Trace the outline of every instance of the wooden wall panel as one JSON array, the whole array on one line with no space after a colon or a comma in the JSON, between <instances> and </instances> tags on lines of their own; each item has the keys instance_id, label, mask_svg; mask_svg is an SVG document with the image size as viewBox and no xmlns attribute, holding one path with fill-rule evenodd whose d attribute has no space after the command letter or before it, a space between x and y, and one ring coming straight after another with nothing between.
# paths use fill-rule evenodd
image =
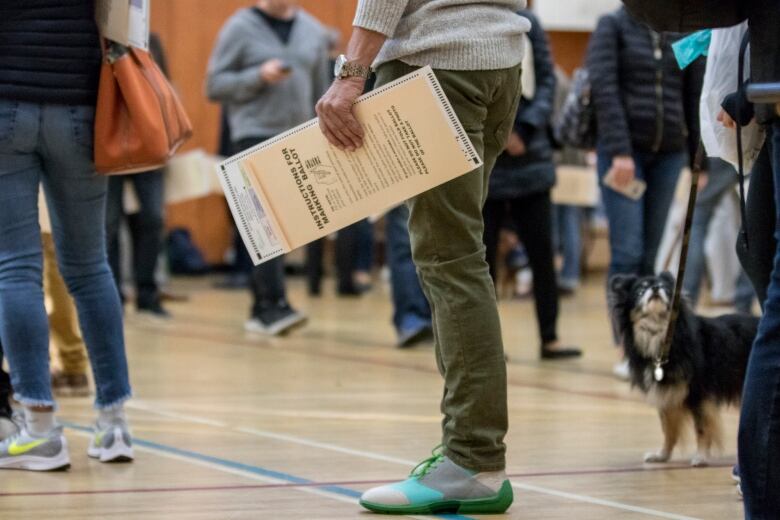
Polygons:
<instances>
[{"instance_id":1,"label":"wooden wall panel","mask_svg":"<svg viewBox=\"0 0 780 520\"><path fill-rule=\"evenodd\" d=\"M178 89L194 126L194 136L183 149L202 148L214 153L217 146L220 126L218 105L208 101L205 95L205 83L207 64L220 29L227 19L238 9L253 5L252 0L153 0L151 13L152 29L159 34L166 51L172 80ZM224 203L218 197L179 204L168 208L168 226L187 226L191 231L195 242L210 261L215 262L221 259L230 242L230 232ZM341 33L343 46L349 35L357 0L300 0L300 5L326 25L337 28ZM552 32L550 36L554 58L569 73L581 63L588 37L587 33Z\"/></svg>"},{"instance_id":2,"label":"wooden wall panel","mask_svg":"<svg viewBox=\"0 0 780 520\"><path fill-rule=\"evenodd\" d=\"M590 36L590 32L558 31L550 31L549 34L551 49L555 62L560 65L570 76L573 70L581 66L584 60L585 53Z\"/></svg>"}]
</instances>

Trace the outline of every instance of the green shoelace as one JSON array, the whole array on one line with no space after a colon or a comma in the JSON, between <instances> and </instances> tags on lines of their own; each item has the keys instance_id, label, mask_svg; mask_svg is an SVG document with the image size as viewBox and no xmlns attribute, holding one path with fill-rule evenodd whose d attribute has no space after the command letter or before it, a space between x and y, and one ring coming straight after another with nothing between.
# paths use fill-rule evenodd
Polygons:
<instances>
[{"instance_id":1,"label":"green shoelace","mask_svg":"<svg viewBox=\"0 0 780 520\"><path fill-rule=\"evenodd\" d=\"M432 450L431 456L418 464L410 473L410 477L417 478L422 478L434 469L444 460L443 445L439 445Z\"/></svg>"}]
</instances>

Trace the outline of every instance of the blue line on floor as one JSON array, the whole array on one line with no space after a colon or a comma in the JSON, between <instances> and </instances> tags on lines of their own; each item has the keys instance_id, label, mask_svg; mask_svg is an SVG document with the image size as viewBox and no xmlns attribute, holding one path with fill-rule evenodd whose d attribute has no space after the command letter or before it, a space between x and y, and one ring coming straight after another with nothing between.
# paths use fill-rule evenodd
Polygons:
<instances>
[{"instance_id":1,"label":"blue line on floor","mask_svg":"<svg viewBox=\"0 0 780 520\"><path fill-rule=\"evenodd\" d=\"M256 466L220 458L196 452L133 437L133 443L139 446L191 459L209 463L228 468L242 471L295 484L315 484L315 482L304 478ZM340 486L324 486L315 488L331 493L357 499L361 496L361 492ZM92 428L61 420L61 424L70 429L89 433L94 432ZM473 520L472 518L460 515L436 515L436 517L448 520Z\"/></svg>"}]
</instances>

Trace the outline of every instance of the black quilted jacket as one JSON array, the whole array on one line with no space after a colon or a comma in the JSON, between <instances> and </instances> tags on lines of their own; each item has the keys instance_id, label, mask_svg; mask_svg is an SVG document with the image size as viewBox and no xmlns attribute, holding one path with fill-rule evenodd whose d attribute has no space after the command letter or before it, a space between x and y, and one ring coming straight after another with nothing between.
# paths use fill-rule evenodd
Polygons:
<instances>
[{"instance_id":1,"label":"black quilted jacket","mask_svg":"<svg viewBox=\"0 0 780 520\"><path fill-rule=\"evenodd\" d=\"M659 30L678 31L690 31L698 29L733 26L747 19L749 23L751 35L751 79L755 82L780 82L780 0L622 0L632 13L646 21ZM758 120L765 122L777 116L770 106L760 106L757 111Z\"/></svg>"},{"instance_id":2,"label":"black quilted jacket","mask_svg":"<svg viewBox=\"0 0 780 520\"><path fill-rule=\"evenodd\" d=\"M611 155L630 155L633 151L652 152L671 152L688 151L693 158L699 143L698 108L705 62L700 59L684 71L680 71L670 45L682 35L669 33L657 33L631 17L625 9L621 9L601 18L589 44L587 64L592 84L592 93L597 119L599 149Z\"/></svg>"}]
</instances>

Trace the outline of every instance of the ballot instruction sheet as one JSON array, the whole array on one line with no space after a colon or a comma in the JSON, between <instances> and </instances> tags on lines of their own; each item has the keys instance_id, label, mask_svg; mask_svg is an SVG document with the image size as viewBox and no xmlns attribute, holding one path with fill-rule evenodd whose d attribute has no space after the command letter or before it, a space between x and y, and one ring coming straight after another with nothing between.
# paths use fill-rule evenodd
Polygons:
<instances>
[{"instance_id":1,"label":"ballot instruction sheet","mask_svg":"<svg viewBox=\"0 0 780 520\"><path fill-rule=\"evenodd\" d=\"M364 146L353 152L342 151L328 143L315 119L260 144L220 163L216 171L242 238L256 265L314 241L369 216L375 215L421 193L482 166L482 160L476 152L430 67L425 67L362 96L355 104L355 115L365 131Z\"/></svg>"}]
</instances>

